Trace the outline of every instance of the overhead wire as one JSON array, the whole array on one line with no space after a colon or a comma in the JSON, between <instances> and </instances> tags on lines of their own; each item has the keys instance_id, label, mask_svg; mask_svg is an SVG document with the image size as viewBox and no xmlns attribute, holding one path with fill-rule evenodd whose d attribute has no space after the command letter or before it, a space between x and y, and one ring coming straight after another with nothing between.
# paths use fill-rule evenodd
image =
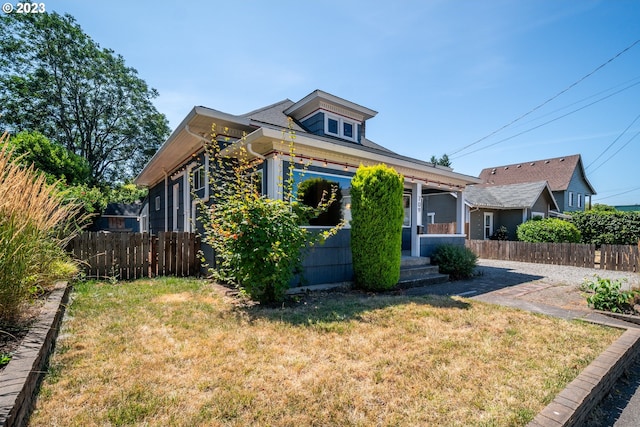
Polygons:
<instances>
[{"instance_id":1,"label":"overhead wire","mask_svg":"<svg viewBox=\"0 0 640 427\"><path fill-rule=\"evenodd\" d=\"M636 45L640 43L640 38L597 67L590 72L573 83L553 96L505 125L485 136L463 147L452 152L449 156L450 157L475 145L487 139L503 130L531 114L568 91L582 82L631 49Z\"/></svg>"},{"instance_id":2,"label":"overhead wire","mask_svg":"<svg viewBox=\"0 0 640 427\"><path fill-rule=\"evenodd\" d=\"M635 83L601 98L597 99L597 100L557 117L513 135L502 139L490 144L456 156L450 155L450 159L457 159L477 152L491 147L506 141L510 140L527 133L546 125L554 122L575 113L591 106L635 86L640 85L640 81Z\"/></svg>"},{"instance_id":3,"label":"overhead wire","mask_svg":"<svg viewBox=\"0 0 640 427\"><path fill-rule=\"evenodd\" d=\"M640 117L639 113L632 122L624 129L620 135L613 140L613 142L608 145L590 164L586 166L585 170L587 170L601 158L619 139L623 137L623 136ZM603 164L607 162L605 161L599 166L594 170L597 170ZM627 146L628 142L624 145ZM618 150L615 154L617 154Z\"/></svg>"}]
</instances>

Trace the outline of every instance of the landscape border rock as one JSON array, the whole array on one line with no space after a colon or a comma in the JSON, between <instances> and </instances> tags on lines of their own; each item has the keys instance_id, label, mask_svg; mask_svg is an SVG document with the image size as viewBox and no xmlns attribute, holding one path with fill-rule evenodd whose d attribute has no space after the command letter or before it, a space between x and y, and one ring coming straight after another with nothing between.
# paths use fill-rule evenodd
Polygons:
<instances>
[{"instance_id":1,"label":"landscape border rock","mask_svg":"<svg viewBox=\"0 0 640 427\"><path fill-rule=\"evenodd\" d=\"M53 350L55 342L69 297L70 287L67 282L58 282L48 297L35 324L32 326L9 363L0 374L0 427L20 427L26 425L34 405L38 387L46 372L45 370L50 355Z\"/></svg>"}]
</instances>

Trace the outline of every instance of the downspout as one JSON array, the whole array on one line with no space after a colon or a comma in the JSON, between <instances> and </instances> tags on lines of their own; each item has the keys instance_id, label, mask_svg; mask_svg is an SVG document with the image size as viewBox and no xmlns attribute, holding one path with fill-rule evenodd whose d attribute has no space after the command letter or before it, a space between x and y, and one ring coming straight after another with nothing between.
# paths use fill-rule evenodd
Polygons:
<instances>
[{"instance_id":1,"label":"downspout","mask_svg":"<svg viewBox=\"0 0 640 427\"><path fill-rule=\"evenodd\" d=\"M167 170L163 168L163 172L165 177L164 200L164 231L167 232L168 230L168 175L166 171Z\"/></svg>"}]
</instances>

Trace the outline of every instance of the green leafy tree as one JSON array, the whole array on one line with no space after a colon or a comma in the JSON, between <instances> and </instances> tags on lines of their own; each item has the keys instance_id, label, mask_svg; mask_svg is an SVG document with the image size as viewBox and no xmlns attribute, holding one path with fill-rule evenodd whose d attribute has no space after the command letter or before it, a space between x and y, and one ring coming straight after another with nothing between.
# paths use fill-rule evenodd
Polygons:
<instances>
[{"instance_id":1,"label":"green leafy tree","mask_svg":"<svg viewBox=\"0 0 640 427\"><path fill-rule=\"evenodd\" d=\"M351 208L352 213L351 228L351 245L355 282L358 287L373 290L384 290L395 286L399 280L400 272L402 233L402 225L404 216L403 199L403 177L393 169L382 164L368 167L360 166L352 180L351 195L352 199Z\"/></svg>"},{"instance_id":2,"label":"green leafy tree","mask_svg":"<svg viewBox=\"0 0 640 427\"><path fill-rule=\"evenodd\" d=\"M126 66L123 58L111 50L102 48L87 35L70 15L62 16L56 13L30 14L14 14L0 16L0 126L15 132L24 130L37 131L86 160L91 172L88 184L93 185L133 177L142 167L169 133L167 120L151 103L158 93L139 78L135 69Z\"/></svg>"},{"instance_id":3,"label":"green leafy tree","mask_svg":"<svg viewBox=\"0 0 640 427\"><path fill-rule=\"evenodd\" d=\"M565 242L572 243L579 243L581 240L581 234L577 227L571 223L567 221L555 218L546 218L544 219L533 219L519 225L516 231L518 240L526 242L537 243L561 243Z\"/></svg>"},{"instance_id":4,"label":"green leafy tree","mask_svg":"<svg viewBox=\"0 0 640 427\"><path fill-rule=\"evenodd\" d=\"M148 189L144 188L140 188L131 182L127 182L122 184L118 185L109 192L108 199L109 203L134 203L142 200L146 197L148 193Z\"/></svg>"},{"instance_id":5,"label":"green leafy tree","mask_svg":"<svg viewBox=\"0 0 640 427\"><path fill-rule=\"evenodd\" d=\"M33 165L38 170L45 174L49 184L59 181L71 185L79 185L87 182L90 176L90 169L88 164L85 159L68 150L63 146L52 142L42 134L35 131L29 132L23 131L8 139L7 146L13 153L14 157L18 155L20 164L27 166Z\"/></svg>"}]
</instances>

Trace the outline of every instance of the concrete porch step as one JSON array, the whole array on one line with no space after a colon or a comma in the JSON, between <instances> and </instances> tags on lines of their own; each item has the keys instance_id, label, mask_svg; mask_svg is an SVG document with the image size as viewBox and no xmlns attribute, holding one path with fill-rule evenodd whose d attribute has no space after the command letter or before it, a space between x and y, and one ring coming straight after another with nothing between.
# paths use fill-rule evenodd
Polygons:
<instances>
[{"instance_id":1,"label":"concrete porch step","mask_svg":"<svg viewBox=\"0 0 640 427\"><path fill-rule=\"evenodd\" d=\"M438 267L430 264L430 258L426 257L412 257L403 255L401 259L400 279L395 288L404 289L443 283L449 281L449 276L445 274L440 274Z\"/></svg>"},{"instance_id":2,"label":"concrete porch step","mask_svg":"<svg viewBox=\"0 0 640 427\"><path fill-rule=\"evenodd\" d=\"M449 276L445 274L441 274L437 273L424 276L418 278L403 280L399 281L395 288L400 289L407 289L411 288L420 287L445 283L449 281Z\"/></svg>"}]
</instances>

